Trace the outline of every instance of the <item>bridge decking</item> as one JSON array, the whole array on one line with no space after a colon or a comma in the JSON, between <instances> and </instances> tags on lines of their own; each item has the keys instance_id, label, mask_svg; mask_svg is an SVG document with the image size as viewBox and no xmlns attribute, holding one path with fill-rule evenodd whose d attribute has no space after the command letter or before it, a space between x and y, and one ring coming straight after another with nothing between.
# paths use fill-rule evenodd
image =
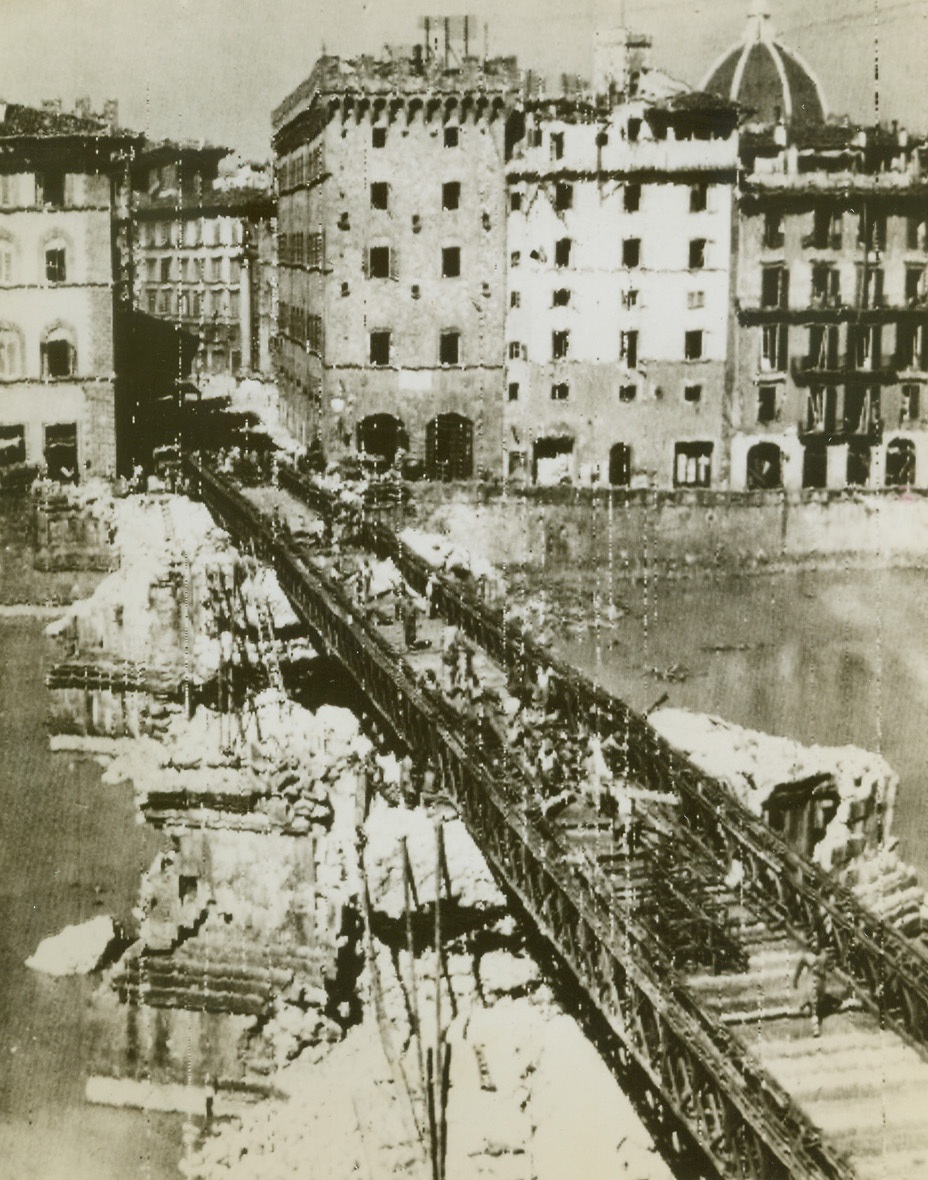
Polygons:
<instances>
[{"instance_id":1,"label":"bridge decking","mask_svg":"<svg viewBox=\"0 0 928 1180\"><path fill-rule=\"evenodd\" d=\"M928 1131L916 1116L928 1096L928 1060L896 1031L882 1027L887 1018L887 958L877 957L883 989L861 985L874 978L873 945L841 941L843 913L810 865L807 872L775 839L763 842L745 817L742 839L788 887L761 901L764 872L748 860L745 886L733 892L722 879L740 844L708 840L700 815L666 804L647 804L643 834L631 848L626 831L580 795L554 816L539 815L537 791L506 749L488 750L462 716L458 736L448 730L449 708L423 692L422 675L428 669L441 681L437 640L445 619L421 620L420 632L433 647L406 652L399 624L373 622L322 573L315 554L276 536L267 513L272 504L303 507L281 491L242 494L197 468L206 500L235 535L250 539L277 567L282 583L317 639L342 660L393 729L418 755L429 757L495 869L607 1019L625 1057L640 1069L643 1100L660 1102L670 1138L685 1131L719 1176L928 1176ZM813 1038L811 1017L800 1012L792 977L805 945L803 928L828 935L868 1011L841 1011L825 1018L821 1038ZM511 653L480 616L480 606L455 600L446 586L437 603L475 638L488 640L476 658L482 681L503 696L513 673ZM896 969L906 973L904 1033L924 1044L925 1016L918 1006L925 981L924 960L914 951L907 959L887 926L863 922L859 935L881 935L897 954ZM647 773L654 748L624 762L630 778L652 787L677 788L688 770L682 757L666 778ZM576 730L607 713L602 729L625 714L571 709L570 693L562 690L563 715ZM368 538L383 553L394 541L376 525ZM406 554L404 573L421 590L422 572ZM587 700L604 705L591 688Z\"/></svg>"}]
</instances>

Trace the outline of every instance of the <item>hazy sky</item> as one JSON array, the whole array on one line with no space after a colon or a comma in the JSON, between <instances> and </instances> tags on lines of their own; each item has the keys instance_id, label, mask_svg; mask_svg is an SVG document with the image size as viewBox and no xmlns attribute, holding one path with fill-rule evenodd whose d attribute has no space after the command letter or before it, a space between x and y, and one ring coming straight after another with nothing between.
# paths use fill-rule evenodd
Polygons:
<instances>
[{"instance_id":1,"label":"hazy sky","mask_svg":"<svg viewBox=\"0 0 928 1180\"><path fill-rule=\"evenodd\" d=\"M522 64L548 72L590 73L593 25L625 23L654 37L653 63L696 85L716 56L742 35L751 0L576 0L456 0L432 6L423 0L219 0L1 0L0 99L36 103L45 97L61 97L67 106L84 93L99 107L105 97L118 97L122 124L152 134L220 142L259 159L269 155L270 111L307 74L320 49L347 55L417 40L419 14L469 12L488 23L490 53L517 53ZM928 0L769 0L776 31L819 73L831 110L871 121L874 116L874 62L878 53L881 118L897 120L914 130L928 130Z\"/></svg>"}]
</instances>

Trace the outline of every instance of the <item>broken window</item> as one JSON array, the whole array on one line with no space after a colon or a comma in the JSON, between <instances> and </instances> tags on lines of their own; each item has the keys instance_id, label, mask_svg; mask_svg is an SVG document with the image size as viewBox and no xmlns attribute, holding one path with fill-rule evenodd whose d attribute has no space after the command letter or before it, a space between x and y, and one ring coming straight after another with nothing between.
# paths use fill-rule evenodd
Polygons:
<instances>
[{"instance_id":1,"label":"broken window","mask_svg":"<svg viewBox=\"0 0 928 1180\"><path fill-rule=\"evenodd\" d=\"M687 384L684 388L684 400L689 403L695 404L700 402L702 397L702 385L698 384Z\"/></svg>"},{"instance_id":2,"label":"broken window","mask_svg":"<svg viewBox=\"0 0 928 1180\"><path fill-rule=\"evenodd\" d=\"M909 250L925 251L926 246L926 228L928 221L923 215L909 215L907 219L906 245Z\"/></svg>"},{"instance_id":3,"label":"broken window","mask_svg":"<svg viewBox=\"0 0 928 1180\"><path fill-rule=\"evenodd\" d=\"M689 269L702 269L706 264L706 249L707 243L705 239L692 239L689 244Z\"/></svg>"},{"instance_id":4,"label":"broken window","mask_svg":"<svg viewBox=\"0 0 928 1180\"><path fill-rule=\"evenodd\" d=\"M811 296L811 302L813 306L836 305L840 304L840 273L837 267L827 263L817 263L812 265Z\"/></svg>"},{"instance_id":5,"label":"broken window","mask_svg":"<svg viewBox=\"0 0 928 1180\"><path fill-rule=\"evenodd\" d=\"M60 330L52 334L42 347L43 361L43 376L50 378L64 378L69 377L75 372L75 354L72 341Z\"/></svg>"},{"instance_id":6,"label":"broken window","mask_svg":"<svg viewBox=\"0 0 928 1180\"><path fill-rule=\"evenodd\" d=\"M816 249L840 249L842 244L842 211L826 205L815 208L813 216L813 231L811 245Z\"/></svg>"},{"instance_id":7,"label":"broken window","mask_svg":"<svg viewBox=\"0 0 928 1180\"><path fill-rule=\"evenodd\" d=\"M446 210L455 210L459 209L460 199L461 185L459 181L443 182L442 189L442 208Z\"/></svg>"},{"instance_id":8,"label":"broken window","mask_svg":"<svg viewBox=\"0 0 928 1180\"><path fill-rule=\"evenodd\" d=\"M856 269L856 300L857 306L862 308L882 306L884 273L882 269L858 265Z\"/></svg>"},{"instance_id":9,"label":"broken window","mask_svg":"<svg viewBox=\"0 0 928 1180\"><path fill-rule=\"evenodd\" d=\"M812 325L809 329L809 351L806 367L821 370L836 370L839 366L839 329L837 325L820 325Z\"/></svg>"},{"instance_id":10,"label":"broken window","mask_svg":"<svg viewBox=\"0 0 928 1180\"><path fill-rule=\"evenodd\" d=\"M747 456L746 482L748 490L764 490L782 487L782 455L779 447L773 442L762 442L755 445L749 449Z\"/></svg>"},{"instance_id":11,"label":"broken window","mask_svg":"<svg viewBox=\"0 0 928 1180\"><path fill-rule=\"evenodd\" d=\"M911 486L915 484L916 470L916 453L914 440L895 438L886 446L885 481L887 486Z\"/></svg>"},{"instance_id":12,"label":"broken window","mask_svg":"<svg viewBox=\"0 0 928 1180\"><path fill-rule=\"evenodd\" d=\"M704 334L702 330L690 330L685 333L684 348L684 356L686 360L697 360L701 359L703 355L704 339Z\"/></svg>"},{"instance_id":13,"label":"broken window","mask_svg":"<svg viewBox=\"0 0 928 1180\"><path fill-rule=\"evenodd\" d=\"M44 435L44 454L48 477L58 482L76 482L78 475L77 425L74 423L46 425Z\"/></svg>"},{"instance_id":14,"label":"broken window","mask_svg":"<svg viewBox=\"0 0 928 1180\"><path fill-rule=\"evenodd\" d=\"M848 445L846 476L848 486L865 486L869 483L871 462L871 448L864 440L851 439Z\"/></svg>"},{"instance_id":15,"label":"broken window","mask_svg":"<svg viewBox=\"0 0 928 1180\"><path fill-rule=\"evenodd\" d=\"M619 387L619 398L620 402L627 403L633 402L636 398L637 394L637 386L633 384L626 384Z\"/></svg>"},{"instance_id":16,"label":"broken window","mask_svg":"<svg viewBox=\"0 0 928 1180\"><path fill-rule=\"evenodd\" d=\"M562 359L566 358L569 348L569 332L565 330L560 330L552 333L552 359Z\"/></svg>"},{"instance_id":17,"label":"broken window","mask_svg":"<svg viewBox=\"0 0 928 1180\"><path fill-rule=\"evenodd\" d=\"M924 299L926 287L926 272L924 266L907 266L905 274L905 300L908 306L913 306Z\"/></svg>"},{"instance_id":18,"label":"broken window","mask_svg":"<svg viewBox=\"0 0 928 1180\"><path fill-rule=\"evenodd\" d=\"M461 252L460 247L455 246L442 248L442 277L459 277L461 273Z\"/></svg>"},{"instance_id":19,"label":"broken window","mask_svg":"<svg viewBox=\"0 0 928 1180\"><path fill-rule=\"evenodd\" d=\"M781 372L786 370L788 363L788 325L767 325L762 328L761 367L765 371Z\"/></svg>"},{"instance_id":20,"label":"broken window","mask_svg":"<svg viewBox=\"0 0 928 1180\"><path fill-rule=\"evenodd\" d=\"M757 407L757 422L762 424L774 422L778 419L777 396L777 386L772 384L766 384L758 386Z\"/></svg>"},{"instance_id":21,"label":"broken window","mask_svg":"<svg viewBox=\"0 0 928 1180\"><path fill-rule=\"evenodd\" d=\"M916 384L904 384L902 388L901 397L900 424L918 420L920 411L920 387Z\"/></svg>"},{"instance_id":22,"label":"broken window","mask_svg":"<svg viewBox=\"0 0 928 1180\"><path fill-rule=\"evenodd\" d=\"M556 307L561 306L567 306L570 301L570 289L555 289L553 293L552 305Z\"/></svg>"},{"instance_id":23,"label":"broken window","mask_svg":"<svg viewBox=\"0 0 928 1180\"><path fill-rule=\"evenodd\" d=\"M764 216L763 244L765 248L774 249L782 248L784 243L783 220L782 213L778 211L768 210Z\"/></svg>"},{"instance_id":24,"label":"broken window","mask_svg":"<svg viewBox=\"0 0 928 1180\"><path fill-rule=\"evenodd\" d=\"M708 205L708 185L704 182L697 182L690 185L690 212L696 213L706 210Z\"/></svg>"},{"instance_id":25,"label":"broken window","mask_svg":"<svg viewBox=\"0 0 928 1180\"><path fill-rule=\"evenodd\" d=\"M879 367L881 362L882 330L880 325L852 325L849 329L849 352L852 366L859 369L871 370Z\"/></svg>"},{"instance_id":26,"label":"broken window","mask_svg":"<svg viewBox=\"0 0 928 1180\"><path fill-rule=\"evenodd\" d=\"M555 208L559 211L565 211L571 209L573 204L573 185L565 182L558 182L556 186L555 199Z\"/></svg>"},{"instance_id":27,"label":"broken window","mask_svg":"<svg viewBox=\"0 0 928 1180\"><path fill-rule=\"evenodd\" d=\"M874 212L865 205L859 216L857 241L859 246L864 246L869 250L881 250L885 249L887 219L885 213Z\"/></svg>"},{"instance_id":28,"label":"broken window","mask_svg":"<svg viewBox=\"0 0 928 1180\"><path fill-rule=\"evenodd\" d=\"M378 210L387 210L389 201L389 184L386 182L373 182L370 186L370 200L371 208Z\"/></svg>"},{"instance_id":29,"label":"broken window","mask_svg":"<svg viewBox=\"0 0 928 1180\"><path fill-rule=\"evenodd\" d=\"M711 465L713 446L712 442L680 442L675 445L674 485L678 487L709 487L711 482Z\"/></svg>"},{"instance_id":30,"label":"broken window","mask_svg":"<svg viewBox=\"0 0 928 1180\"><path fill-rule=\"evenodd\" d=\"M42 173L42 204L59 207L63 207L65 203L65 175L63 170L52 169Z\"/></svg>"},{"instance_id":31,"label":"broken window","mask_svg":"<svg viewBox=\"0 0 928 1180\"><path fill-rule=\"evenodd\" d=\"M26 458L25 437L25 428L21 425L1 425L0 430L0 466L5 467L18 463L24 463Z\"/></svg>"},{"instance_id":32,"label":"broken window","mask_svg":"<svg viewBox=\"0 0 928 1180\"><path fill-rule=\"evenodd\" d=\"M443 143L445 148L453 148L459 146L459 128L456 126L449 126L444 128L443 137Z\"/></svg>"},{"instance_id":33,"label":"broken window","mask_svg":"<svg viewBox=\"0 0 928 1180\"><path fill-rule=\"evenodd\" d=\"M777 307L786 307L788 303L788 282L789 272L785 266L767 266L762 269L761 296L761 306L766 308Z\"/></svg>"},{"instance_id":34,"label":"broken window","mask_svg":"<svg viewBox=\"0 0 928 1180\"><path fill-rule=\"evenodd\" d=\"M551 400L558 401L563 401L568 400L569 394L569 385L565 382L556 383L551 386Z\"/></svg>"},{"instance_id":35,"label":"broken window","mask_svg":"<svg viewBox=\"0 0 928 1180\"><path fill-rule=\"evenodd\" d=\"M812 387L808 392L806 410L806 430L810 432L825 433L834 433L837 429L837 408L838 400L836 387Z\"/></svg>"},{"instance_id":36,"label":"broken window","mask_svg":"<svg viewBox=\"0 0 928 1180\"><path fill-rule=\"evenodd\" d=\"M635 268L640 265L641 251L641 242L639 238L628 238L623 241L622 248L622 264L624 268Z\"/></svg>"},{"instance_id":37,"label":"broken window","mask_svg":"<svg viewBox=\"0 0 928 1180\"><path fill-rule=\"evenodd\" d=\"M620 338L620 363L624 363L625 367L629 368L633 368L637 367L638 355L638 338L639 334L637 330L621 331Z\"/></svg>"},{"instance_id":38,"label":"broken window","mask_svg":"<svg viewBox=\"0 0 928 1180\"><path fill-rule=\"evenodd\" d=\"M624 210L627 212L636 212L640 210L641 194L641 183L626 183L623 194Z\"/></svg>"},{"instance_id":39,"label":"broken window","mask_svg":"<svg viewBox=\"0 0 928 1180\"><path fill-rule=\"evenodd\" d=\"M391 249L387 246L378 246L369 248L368 257L368 277L374 279L385 279L391 277Z\"/></svg>"},{"instance_id":40,"label":"broken window","mask_svg":"<svg viewBox=\"0 0 928 1180\"><path fill-rule=\"evenodd\" d=\"M440 342L439 359L441 365L456 365L460 363L460 350L461 334L457 329L443 330L440 335Z\"/></svg>"},{"instance_id":41,"label":"broken window","mask_svg":"<svg viewBox=\"0 0 928 1180\"><path fill-rule=\"evenodd\" d=\"M386 127L380 126L374 126L372 129L372 147L376 149L385 148L387 136L387 131Z\"/></svg>"},{"instance_id":42,"label":"broken window","mask_svg":"<svg viewBox=\"0 0 928 1180\"><path fill-rule=\"evenodd\" d=\"M369 356L371 365L389 365L391 357L391 332L387 330L376 330L370 332L370 347Z\"/></svg>"},{"instance_id":43,"label":"broken window","mask_svg":"<svg viewBox=\"0 0 928 1180\"><path fill-rule=\"evenodd\" d=\"M564 268L570 265L571 248L572 243L570 238L561 238L555 244L555 267Z\"/></svg>"},{"instance_id":44,"label":"broken window","mask_svg":"<svg viewBox=\"0 0 928 1180\"><path fill-rule=\"evenodd\" d=\"M66 281L66 251L64 247L56 245L47 249L45 253L45 268L47 281L54 283L60 283Z\"/></svg>"}]
</instances>

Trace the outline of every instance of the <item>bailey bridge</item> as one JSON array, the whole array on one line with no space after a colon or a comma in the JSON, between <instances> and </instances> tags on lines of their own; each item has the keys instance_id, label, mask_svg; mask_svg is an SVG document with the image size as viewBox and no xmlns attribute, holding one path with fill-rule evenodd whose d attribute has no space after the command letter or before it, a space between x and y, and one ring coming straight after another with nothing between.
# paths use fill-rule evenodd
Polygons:
<instances>
[{"instance_id":1,"label":"bailey bridge","mask_svg":"<svg viewBox=\"0 0 928 1180\"><path fill-rule=\"evenodd\" d=\"M865 909L853 895L783 841L652 728L647 719L561 661L452 578L440 576L373 515L356 514L353 542L394 562L411 588L429 595L443 619L460 627L512 684L526 684L547 670L549 703L567 732L598 734L610 751L610 769L652 800L634 847L581 801L549 810L520 760L490 723L459 714L434 678L422 679L384 624L350 596L303 543L233 481L197 459L185 461L191 487L236 541L270 564L316 645L344 666L384 728L436 775L436 786L451 798L501 884L546 945L600 1048L681 1176L777 1178L928 1177L928 958L922 948ZM832 970L854 996L816 1038L788 995L794 963L809 945L828 948ZM323 518L339 510L333 496L293 471L281 470L280 487ZM730 870L737 861L740 881L732 884Z\"/></svg>"}]
</instances>

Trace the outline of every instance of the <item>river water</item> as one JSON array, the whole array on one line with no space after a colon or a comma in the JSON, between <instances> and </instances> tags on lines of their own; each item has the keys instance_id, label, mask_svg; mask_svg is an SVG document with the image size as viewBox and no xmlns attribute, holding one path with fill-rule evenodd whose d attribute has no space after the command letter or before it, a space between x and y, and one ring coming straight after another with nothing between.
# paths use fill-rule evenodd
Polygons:
<instances>
[{"instance_id":1,"label":"river water","mask_svg":"<svg viewBox=\"0 0 928 1180\"><path fill-rule=\"evenodd\" d=\"M82 1101L90 1030L89 1012L92 979L51 980L22 965L43 937L101 912L126 917L134 904L139 878L159 847L158 837L137 822L130 786L104 786L91 759L49 753L44 723L46 696L43 679L47 656L41 620L0 618L0 1176L24 1180L175 1180L181 1149L181 1119L88 1106ZM917 572L806 571L736 579L670 581L632 586L601 571L588 580L587 605L618 600L626 610L614 626L590 630L583 639L561 639L561 651L640 709L648 708L666 691L669 703L714 712L735 722L811 742L858 745L882 751L901 777L896 823L904 854L928 877L928 810L923 805L928 728L928 609L923 575Z\"/></svg>"},{"instance_id":2,"label":"river water","mask_svg":"<svg viewBox=\"0 0 928 1180\"><path fill-rule=\"evenodd\" d=\"M853 744L882 753L900 776L900 785L894 824L902 855L917 867L928 883L928 599L925 573L913 570L845 570L787 572L753 577L679 580L658 579L645 586L610 580L607 569L596 574L585 589L589 606L617 601L627 608L614 627L593 628L583 639L561 639L560 652L639 709L648 709L665 692L668 704L714 713L729 721L806 742L833 745Z\"/></svg>"},{"instance_id":3,"label":"river water","mask_svg":"<svg viewBox=\"0 0 928 1180\"><path fill-rule=\"evenodd\" d=\"M32 972L23 965L43 937L103 912L127 919L136 899L140 876L161 845L159 836L137 823L131 787L102 785L100 768L89 758L49 752L45 723L47 697L44 681L46 654L41 620L0 619L0 1177L22 1180L176 1180L181 1148L181 1119L92 1106L82 1101L92 1024L88 1014L94 981L88 978L55 979Z\"/></svg>"}]
</instances>

